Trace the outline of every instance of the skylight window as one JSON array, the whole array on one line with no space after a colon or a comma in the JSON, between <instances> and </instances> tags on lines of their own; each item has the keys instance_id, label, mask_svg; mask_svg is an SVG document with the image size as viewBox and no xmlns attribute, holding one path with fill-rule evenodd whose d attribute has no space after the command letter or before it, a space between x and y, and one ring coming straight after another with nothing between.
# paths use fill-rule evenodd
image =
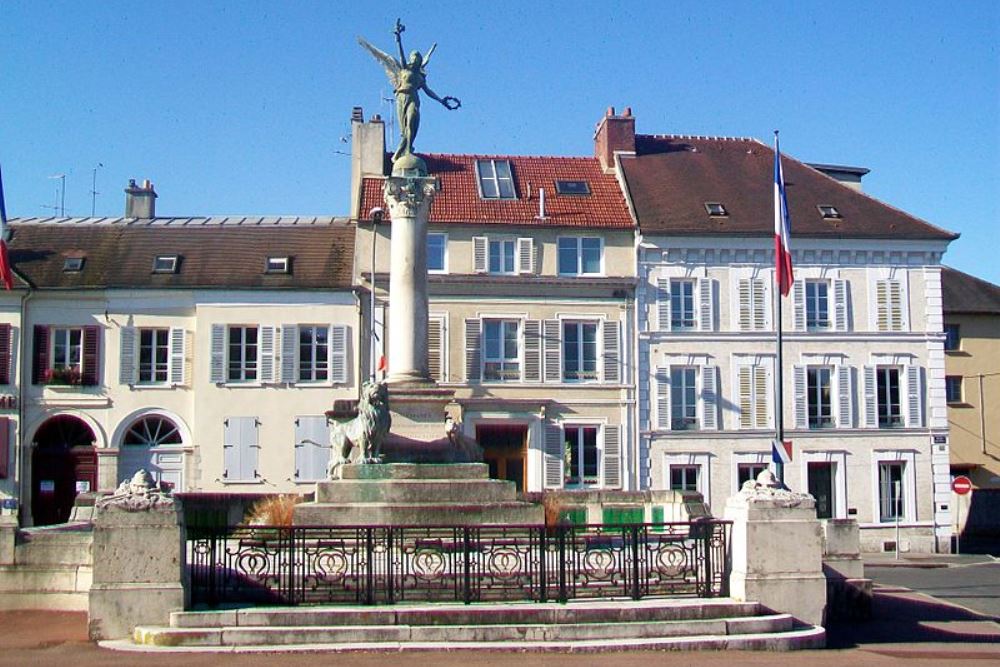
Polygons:
<instances>
[{"instance_id":1,"label":"skylight window","mask_svg":"<svg viewBox=\"0 0 1000 667\"><path fill-rule=\"evenodd\" d=\"M476 161L476 165L480 194L483 199L517 199L513 181L511 165L509 160L482 159Z\"/></svg>"},{"instance_id":2,"label":"skylight window","mask_svg":"<svg viewBox=\"0 0 1000 667\"><path fill-rule=\"evenodd\" d=\"M179 255L159 255L154 258L152 273L170 274L177 273L179 262Z\"/></svg>"},{"instance_id":3,"label":"skylight window","mask_svg":"<svg viewBox=\"0 0 1000 667\"><path fill-rule=\"evenodd\" d=\"M728 212L723 204L716 202L706 202L704 205L709 215L715 217L723 217L728 216Z\"/></svg>"},{"instance_id":4,"label":"skylight window","mask_svg":"<svg viewBox=\"0 0 1000 667\"><path fill-rule=\"evenodd\" d=\"M557 194L564 195L590 195L591 193L588 181L578 180L555 180Z\"/></svg>"},{"instance_id":5,"label":"skylight window","mask_svg":"<svg viewBox=\"0 0 1000 667\"><path fill-rule=\"evenodd\" d=\"M83 257L68 257L64 259L63 272L80 272L84 266L85 258Z\"/></svg>"},{"instance_id":6,"label":"skylight window","mask_svg":"<svg viewBox=\"0 0 1000 667\"><path fill-rule=\"evenodd\" d=\"M838 209L831 205L818 205L818 208L821 214L824 219L834 219L842 217Z\"/></svg>"},{"instance_id":7,"label":"skylight window","mask_svg":"<svg viewBox=\"0 0 1000 667\"><path fill-rule=\"evenodd\" d=\"M279 274L287 274L291 273L291 258L287 256L272 256L267 258L265 270L266 273Z\"/></svg>"}]
</instances>

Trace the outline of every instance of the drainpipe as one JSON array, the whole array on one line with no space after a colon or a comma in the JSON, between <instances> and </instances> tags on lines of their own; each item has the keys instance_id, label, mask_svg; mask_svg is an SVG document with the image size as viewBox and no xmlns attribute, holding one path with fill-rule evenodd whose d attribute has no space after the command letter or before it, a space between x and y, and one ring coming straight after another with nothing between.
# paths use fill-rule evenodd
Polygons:
<instances>
[{"instance_id":1,"label":"drainpipe","mask_svg":"<svg viewBox=\"0 0 1000 667\"><path fill-rule=\"evenodd\" d=\"M984 392L984 374L980 373L978 376L979 396L980 425L981 427L981 442L982 454L987 455L986 419L985 415L986 407Z\"/></svg>"}]
</instances>

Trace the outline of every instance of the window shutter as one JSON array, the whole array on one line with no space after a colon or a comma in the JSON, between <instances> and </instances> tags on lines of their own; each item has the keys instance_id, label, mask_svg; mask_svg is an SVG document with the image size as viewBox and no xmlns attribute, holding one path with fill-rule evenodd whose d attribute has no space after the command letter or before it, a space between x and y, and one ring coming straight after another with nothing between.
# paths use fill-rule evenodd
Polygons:
<instances>
[{"instance_id":1,"label":"window shutter","mask_svg":"<svg viewBox=\"0 0 1000 667\"><path fill-rule=\"evenodd\" d=\"M738 369L738 390L740 414L740 429L749 429L753 428L752 373L753 367L749 366L740 366Z\"/></svg>"},{"instance_id":2,"label":"window shutter","mask_svg":"<svg viewBox=\"0 0 1000 667\"><path fill-rule=\"evenodd\" d=\"M852 369L848 366L841 365L835 367L835 372L837 380L838 402L838 426L841 428L853 428L853 402Z\"/></svg>"},{"instance_id":3,"label":"window shutter","mask_svg":"<svg viewBox=\"0 0 1000 667\"><path fill-rule=\"evenodd\" d=\"M331 451L327 446L329 439L329 426L325 416L302 416L295 419L295 479L299 481L313 481L325 478L327 464Z\"/></svg>"},{"instance_id":4,"label":"window shutter","mask_svg":"<svg viewBox=\"0 0 1000 667\"><path fill-rule=\"evenodd\" d=\"M481 357L481 345L482 345L481 334L482 324L480 319L465 319L465 349L466 379L470 382L479 382L481 379L482 368Z\"/></svg>"},{"instance_id":5,"label":"window shutter","mask_svg":"<svg viewBox=\"0 0 1000 667\"><path fill-rule=\"evenodd\" d=\"M796 280L792 286L794 331L807 331L806 305L805 281L801 280Z\"/></svg>"},{"instance_id":6,"label":"window shutter","mask_svg":"<svg viewBox=\"0 0 1000 667\"><path fill-rule=\"evenodd\" d=\"M621 463L621 441L619 425L606 425L604 429L603 472L604 488L621 488L622 484Z\"/></svg>"},{"instance_id":7,"label":"window shutter","mask_svg":"<svg viewBox=\"0 0 1000 667\"><path fill-rule=\"evenodd\" d=\"M705 332L714 330L714 280L707 278L698 280L699 302L699 330Z\"/></svg>"},{"instance_id":8,"label":"window shutter","mask_svg":"<svg viewBox=\"0 0 1000 667\"><path fill-rule=\"evenodd\" d=\"M136 331L135 327L129 326L123 326L120 330L120 353L119 384L133 386L137 382L136 367Z\"/></svg>"},{"instance_id":9,"label":"window shutter","mask_svg":"<svg viewBox=\"0 0 1000 667\"><path fill-rule=\"evenodd\" d=\"M889 280L878 280L876 283L876 331L889 331L891 326L890 320L889 287Z\"/></svg>"},{"instance_id":10,"label":"window shutter","mask_svg":"<svg viewBox=\"0 0 1000 667\"><path fill-rule=\"evenodd\" d=\"M100 336L101 328L98 326L84 326L83 331L82 362L83 364L81 384L85 386L95 386L99 384L100 372Z\"/></svg>"},{"instance_id":11,"label":"window shutter","mask_svg":"<svg viewBox=\"0 0 1000 667\"><path fill-rule=\"evenodd\" d=\"M545 377L545 382L561 382L562 378L561 371L562 352L561 347L561 323L558 319L545 320L543 324Z\"/></svg>"},{"instance_id":12,"label":"window shutter","mask_svg":"<svg viewBox=\"0 0 1000 667\"><path fill-rule=\"evenodd\" d=\"M844 279L837 279L833 280L834 330L843 332L848 331L849 327L848 298L848 281Z\"/></svg>"},{"instance_id":13,"label":"window shutter","mask_svg":"<svg viewBox=\"0 0 1000 667\"><path fill-rule=\"evenodd\" d=\"M706 430L719 430L718 403L718 368L713 365L703 365L700 370L702 383L701 402L701 429Z\"/></svg>"},{"instance_id":14,"label":"window shutter","mask_svg":"<svg viewBox=\"0 0 1000 667\"><path fill-rule=\"evenodd\" d=\"M738 282L738 305L739 315L738 320L739 330L748 331L753 328L752 313L752 283L751 279L741 278Z\"/></svg>"},{"instance_id":15,"label":"window shutter","mask_svg":"<svg viewBox=\"0 0 1000 667\"><path fill-rule=\"evenodd\" d=\"M12 325L3 323L0 327L0 385L10 385L12 374Z\"/></svg>"},{"instance_id":16,"label":"window shutter","mask_svg":"<svg viewBox=\"0 0 1000 667\"><path fill-rule=\"evenodd\" d=\"M562 488L564 476L564 448L562 428L556 424L546 424L545 430L544 483L545 488Z\"/></svg>"},{"instance_id":17,"label":"window shutter","mask_svg":"<svg viewBox=\"0 0 1000 667\"><path fill-rule=\"evenodd\" d=\"M669 367L661 367L656 370L655 380L656 382L656 399L657 403L656 412L657 418L656 425L658 429L667 430L671 429L670 380L670 371Z\"/></svg>"},{"instance_id":18,"label":"window shutter","mask_svg":"<svg viewBox=\"0 0 1000 667\"><path fill-rule=\"evenodd\" d=\"M171 384L176 385L186 385L186 370L185 366L186 350L186 332L184 328L176 327L172 327L169 331L169 363L170 365L169 376Z\"/></svg>"},{"instance_id":19,"label":"window shutter","mask_svg":"<svg viewBox=\"0 0 1000 667\"><path fill-rule=\"evenodd\" d=\"M213 324L211 331L211 354L210 381L217 384L224 383L226 378L225 359L226 330L225 325L217 324Z\"/></svg>"},{"instance_id":20,"label":"window shutter","mask_svg":"<svg viewBox=\"0 0 1000 667\"><path fill-rule=\"evenodd\" d=\"M242 421L241 436L242 449L241 458L241 479L252 480L260 476L258 472L258 459L260 447L259 440L259 421L253 417L243 417Z\"/></svg>"},{"instance_id":21,"label":"window shutter","mask_svg":"<svg viewBox=\"0 0 1000 667\"><path fill-rule=\"evenodd\" d=\"M797 365L793 367L794 403L795 427L798 429L808 429L808 422L807 369L805 366Z\"/></svg>"},{"instance_id":22,"label":"window shutter","mask_svg":"<svg viewBox=\"0 0 1000 667\"><path fill-rule=\"evenodd\" d=\"M669 331L671 328L671 310L670 283L669 279L663 278L657 278L656 298L658 329L661 331Z\"/></svg>"},{"instance_id":23,"label":"window shutter","mask_svg":"<svg viewBox=\"0 0 1000 667\"><path fill-rule=\"evenodd\" d=\"M234 418L224 420L224 439L223 446L224 450L223 479L230 480L238 480L241 468L240 463L241 444L239 418Z\"/></svg>"},{"instance_id":24,"label":"window shutter","mask_svg":"<svg viewBox=\"0 0 1000 667\"><path fill-rule=\"evenodd\" d=\"M876 383L876 368L873 366L865 366L863 371L864 377L865 426L869 428L878 428L878 422L877 388Z\"/></svg>"},{"instance_id":25,"label":"window shutter","mask_svg":"<svg viewBox=\"0 0 1000 667\"><path fill-rule=\"evenodd\" d=\"M620 323L615 320L606 320L603 324L603 378L605 383L616 384L621 382L620 355Z\"/></svg>"},{"instance_id":26,"label":"window shutter","mask_svg":"<svg viewBox=\"0 0 1000 667\"><path fill-rule=\"evenodd\" d=\"M535 269L534 264L534 250L532 238L517 238L518 256L518 272L523 274L534 273Z\"/></svg>"},{"instance_id":27,"label":"window shutter","mask_svg":"<svg viewBox=\"0 0 1000 667\"><path fill-rule=\"evenodd\" d=\"M443 318L435 317L428 318L428 370L431 378L438 382L445 381L444 375L443 358L443 335L444 323Z\"/></svg>"},{"instance_id":28,"label":"window shutter","mask_svg":"<svg viewBox=\"0 0 1000 667\"><path fill-rule=\"evenodd\" d=\"M542 382L541 343L541 322L538 320L525 320L524 325L524 355L525 363L524 382Z\"/></svg>"},{"instance_id":29,"label":"window shutter","mask_svg":"<svg viewBox=\"0 0 1000 667\"><path fill-rule=\"evenodd\" d=\"M923 396L921 377L921 368L918 366L905 366L903 372L906 387L905 396L905 402L906 410L905 414L906 426L910 428L918 428L923 426L922 412Z\"/></svg>"},{"instance_id":30,"label":"window shutter","mask_svg":"<svg viewBox=\"0 0 1000 667\"><path fill-rule=\"evenodd\" d=\"M908 328L906 319L907 310L905 302L904 304L902 282L899 280L891 280L888 287L889 299L889 308L890 330L895 331L904 331Z\"/></svg>"},{"instance_id":31,"label":"window shutter","mask_svg":"<svg viewBox=\"0 0 1000 667\"><path fill-rule=\"evenodd\" d=\"M751 281L752 293L753 325L753 330L763 330L767 329L766 291L763 279L755 279Z\"/></svg>"},{"instance_id":32,"label":"window shutter","mask_svg":"<svg viewBox=\"0 0 1000 667\"><path fill-rule=\"evenodd\" d=\"M49 358L49 347L50 331L49 327L42 325L35 325L33 336L33 356L32 381L34 385L44 384L46 371L48 370Z\"/></svg>"},{"instance_id":33,"label":"window shutter","mask_svg":"<svg viewBox=\"0 0 1000 667\"><path fill-rule=\"evenodd\" d=\"M10 464L11 441L10 417L0 417L0 479L7 479L10 475Z\"/></svg>"},{"instance_id":34,"label":"window shutter","mask_svg":"<svg viewBox=\"0 0 1000 667\"><path fill-rule=\"evenodd\" d=\"M260 379L262 383L273 383L275 380L275 373L276 331L274 326L260 326Z\"/></svg>"},{"instance_id":35,"label":"window shutter","mask_svg":"<svg viewBox=\"0 0 1000 667\"><path fill-rule=\"evenodd\" d=\"M767 369L763 366L753 366L754 384L754 404L755 426L757 429L767 428L770 424L768 417L769 393L767 390Z\"/></svg>"},{"instance_id":36,"label":"window shutter","mask_svg":"<svg viewBox=\"0 0 1000 667\"><path fill-rule=\"evenodd\" d=\"M333 383L343 384L348 382L348 365L347 361L348 339L348 334L349 328L344 325L332 325L330 331L330 339L331 343L330 354L331 365L330 374Z\"/></svg>"},{"instance_id":37,"label":"window shutter","mask_svg":"<svg viewBox=\"0 0 1000 667\"><path fill-rule=\"evenodd\" d=\"M485 273L488 269L488 241L487 237L473 237L474 265L474 272L479 273Z\"/></svg>"},{"instance_id":38,"label":"window shutter","mask_svg":"<svg viewBox=\"0 0 1000 667\"><path fill-rule=\"evenodd\" d=\"M284 324L281 328L281 382L288 384L294 384L297 380L298 338L298 327L294 324Z\"/></svg>"}]
</instances>

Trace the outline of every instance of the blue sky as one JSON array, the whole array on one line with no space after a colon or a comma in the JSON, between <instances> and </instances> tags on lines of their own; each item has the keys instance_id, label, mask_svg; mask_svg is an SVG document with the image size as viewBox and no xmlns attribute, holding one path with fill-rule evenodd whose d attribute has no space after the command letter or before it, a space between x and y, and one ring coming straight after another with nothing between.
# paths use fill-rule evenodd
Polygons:
<instances>
[{"instance_id":1,"label":"blue sky","mask_svg":"<svg viewBox=\"0 0 1000 667\"><path fill-rule=\"evenodd\" d=\"M92 170L99 162L97 215L122 215L128 178L154 180L161 215L255 214L342 215L348 211L350 111L356 105L388 115L380 99L390 93L381 69L354 41L359 34L388 51L395 17L404 18L406 50L440 44L429 69L429 83L438 94L461 97L463 108L451 114L430 102L424 108L418 151L590 155L593 129L607 106L633 107L639 132L768 137L780 127L783 152L805 161L861 165L873 170L864 180L867 193L961 235L945 262L1000 284L993 243L1000 218L1000 13L995 2L775 2L771 3L595 2L412 3L304 2L46 2L0 0L0 154L9 216L50 215L59 183L50 176L65 173L67 215L90 215Z\"/></svg>"}]
</instances>

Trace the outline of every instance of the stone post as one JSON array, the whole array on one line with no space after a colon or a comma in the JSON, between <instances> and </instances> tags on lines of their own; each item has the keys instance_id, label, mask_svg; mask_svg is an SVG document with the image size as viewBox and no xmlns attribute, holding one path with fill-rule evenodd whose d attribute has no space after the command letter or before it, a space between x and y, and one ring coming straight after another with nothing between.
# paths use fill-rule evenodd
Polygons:
<instances>
[{"instance_id":1,"label":"stone post","mask_svg":"<svg viewBox=\"0 0 1000 667\"><path fill-rule=\"evenodd\" d=\"M736 600L755 601L776 612L790 614L801 622L817 626L822 625L826 600L826 581L822 567L823 544L821 526L815 512L815 501L811 495L792 492L778 482L770 471L763 471L756 481L747 482L741 491L726 501L725 518L733 522L731 544L732 566L730 581L730 594Z\"/></svg>"},{"instance_id":2,"label":"stone post","mask_svg":"<svg viewBox=\"0 0 1000 667\"><path fill-rule=\"evenodd\" d=\"M122 482L115 494L98 502L94 526L93 559L93 582L89 596L89 636L94 640L130 637L136 625L162 625L168 623L170 611L184 609L184 590L182 582L182 532L179 506L171 496L157 487L147 471L138 471L131 481Z\"/></svg>"},{"instance_id":3,"label":"stone post","mask_svg":"<svg viewBox=\"0 0 1000 667\"><path fill-rule=\"evenodd\" d=\"M16 515L0 514L0 565L14 565L16 535L18 528L18 523Z\"/></svg>"},{"instance_id":4,"label":"stone post","mask_svg":"<svg viewBox=\"0 0 1000 667\"><path fill-rule=\"evenodd\" d=\"M425 176L391 176L385 181L384 196L390 212L391 224L391 246L389 337L388 367L390 383L430 383L427 352L428 306L426 240L430 206L437 189L437 179Z\"/></svg>"}]
</instances>

